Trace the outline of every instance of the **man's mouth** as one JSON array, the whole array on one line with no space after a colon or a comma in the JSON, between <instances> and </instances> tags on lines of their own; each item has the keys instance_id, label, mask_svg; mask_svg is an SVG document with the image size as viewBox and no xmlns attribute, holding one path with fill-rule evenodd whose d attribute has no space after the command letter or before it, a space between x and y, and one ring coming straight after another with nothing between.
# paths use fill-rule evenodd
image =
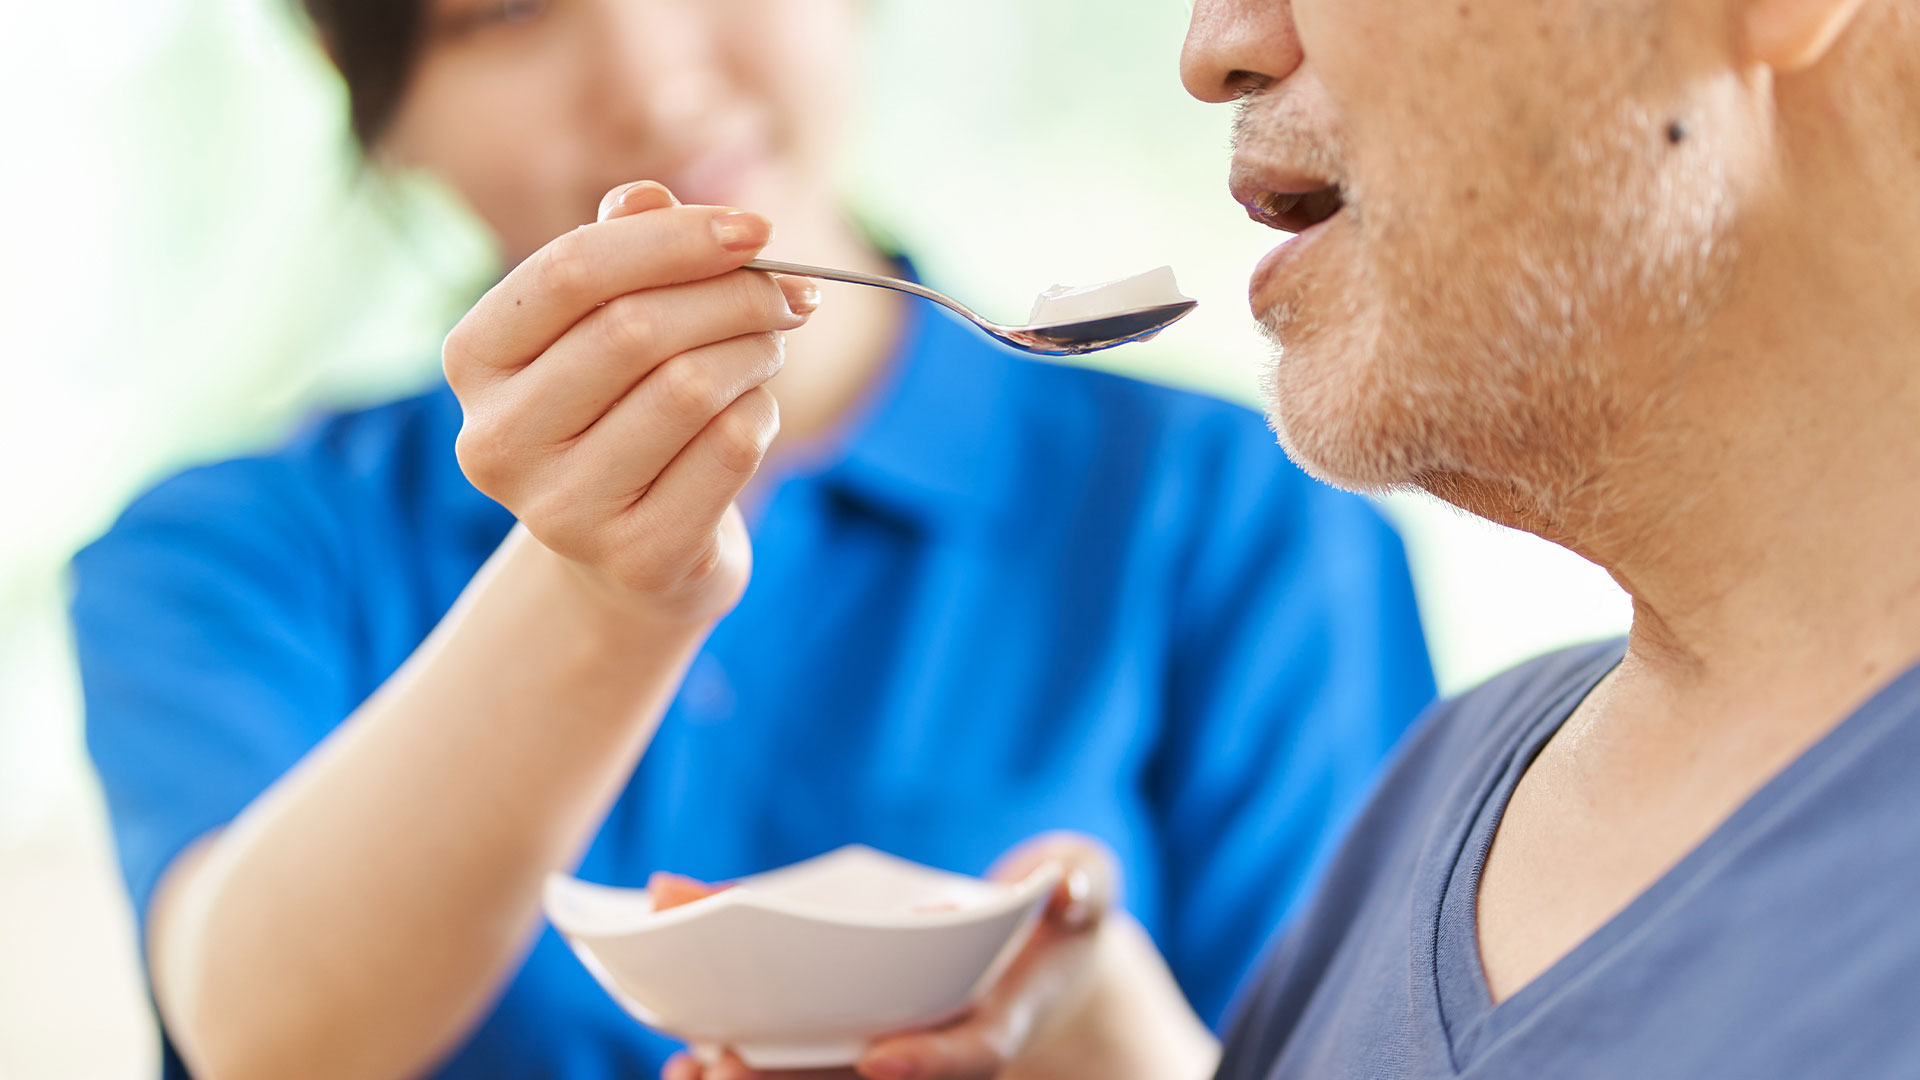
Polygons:
<instances>
[{"instance_id":1,"label":"man's mouth","mask_svg":"<svg viewBox=\"0 0 1920 1080\"><path fill-rule=\"evenodd\" d=\"M1258 155L1246 152L1244 146L1234 159L1230 173L1230 192L1254 221L1297 236L1277 246L1257 265L1250 286L1256 298L1278 287L1310 256L1316 240L1327 232L1327 224L1348 208L1347 190L1332 160L1319 160L1307 148L1294 155L1291 164L1278 154Z\"/></svg>"},{"instance_id":2,"label":"man's mouth","mask_svg":"<svg viewBox=\"0 0 1920 1080\"><path fill-rule=\"evenodd\" d=\"M1230 186L1233 197L1244 206L1251 219L1274 229L1297 234L1329 220L1343 209L1346 203L1343 185L1324 177L1259 166L1244 160L1237 160L1232 170Z\"/></svg>"},{"instance_id":3,"label":"man's mouth","mask_svg":"<svg viewBox=\"0 0 1920 1080\"><path fill-rule=\"evenodd\" d=\"M1337 184L1314 190L1299 192L1263 192L1245 203L1249 218L1276 230L1298 234L1331 218L1344 207L1344 195Z\"/></svg>"}]
</instances>

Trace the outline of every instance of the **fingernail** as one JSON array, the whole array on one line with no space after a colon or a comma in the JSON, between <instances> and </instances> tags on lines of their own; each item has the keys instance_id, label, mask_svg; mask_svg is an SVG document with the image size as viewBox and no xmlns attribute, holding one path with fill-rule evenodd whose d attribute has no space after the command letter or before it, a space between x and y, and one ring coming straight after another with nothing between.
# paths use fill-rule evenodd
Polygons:
<instances>
[{"instance_id":1,"label":"fingernail","mask_svg":"<svg viewBox=\"0 0 1920 1080\"><path fill-rule=\"evenodd\" d=\"M821 290L815 281L805 278L783 278L782 287L790 312L798 316L807 316L818 310L821 302Z\"/></svg>"},{"instance_id":2,"label":"fingernail","mask_svg":"<svg viewBox=\"0 0 1920 1080\"><path fill-rule=\"evenodd\" d=\"M1079 928L1091 920L1092 914L1091 894L1092 890L1092 880L1086 869L1076 867L1068 872L1064 884L1068 903L1062 914L1062 922L1070 928Z\"/></svg>"},{"instance_id":3,"label":"fingernail","mask_svg":"<svg viewBox=\"0 0 1920 1080\"><path fill-rule=\"evenodd\" d=\"M665 205L674 206L680 205L676 197L663 185L656 181L644 180L629 183L612 189L604 196L599 209L598 220L604 222L617 211L631 211L641 199L657 199L664 197Z\"/></svg>"},{"instance_id":4,"label":"fingernail","mask_svg":"<svg viewBox=\"0 0 1920 1080\"><path fill-rule=\"evenodd\" d=\"M605 221L616 206L620 205L625 198L640 182L635 182L616 187L605 194L599 205L597 216L598 221Z\"/></svg>"},{"instance_id":5,"label":"fingernail","mask_svg":"<svg viewBox=\"0 0 1920 1080\"><path fill-rule=\"evenodd\" d=\"M770 239L772 230L769 222L759 215L746 212L731 212L714 218L712 222L713 233L722 247L729 251L742 251L764 247Z\"/></svg>"},{"instance_id":6,"label":"fingernail","mask_svg":"<svg viewBox=\"0 0 1920 1080\"><path fill-rule=\"evenodd\" d=\"M639 200L666 200L666 206L680 206L680 201L659 181L640 181L636 184L629 184L620 191L620 198L614 199L614 205L621 209L633 209Z\"/></svg>"},{"instance_id":7,"label":"fingernail","mask_svg":"<svg viewBox=\"0 0 1920 1080\"><path fill-rule=\"evenodd\" d=\"M912 1059L900 1057L881 1057L860 1063L857 1071L869 1080L910 1080L919 1073L918 1063Z\"/></svg>"},{"instance_id":8,"label":"fingernail","mask_svg":"<svg viewBox=\"0 0 1920 1080\"><path fill-rule=\"evenodd\" d=\"M644 193L656 191L665 198L670 206L681 206L679 199L664 185L656 181L641 181L624 188L617 201L622 207L626 207Z\"/></svg>"}]
</instances>

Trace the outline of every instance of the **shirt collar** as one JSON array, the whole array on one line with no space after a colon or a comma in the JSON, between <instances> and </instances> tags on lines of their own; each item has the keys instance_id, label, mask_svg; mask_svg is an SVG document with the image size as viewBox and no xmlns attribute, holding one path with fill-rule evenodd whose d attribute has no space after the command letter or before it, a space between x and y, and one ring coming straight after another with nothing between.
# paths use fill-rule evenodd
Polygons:
<instances>
[{"instance_id":1,"label":"shirt collar","mask_svg":"<svg viewBox=\"0 0 1920 1080\"><path fill-rule=\"evenodd\" d=\"M842 454L818 473L816 479L843 495L883 514L902 516L925 526L948 526L991 522L1008 508L1017 455L1012 429L1001 417L1012 406L1007 394L1014 365L1026 362L1004 348L979 338L975 330L944 311L923 302L910 303L900 347L863 417L854 421Z\"/></svg>"}]
</instances>

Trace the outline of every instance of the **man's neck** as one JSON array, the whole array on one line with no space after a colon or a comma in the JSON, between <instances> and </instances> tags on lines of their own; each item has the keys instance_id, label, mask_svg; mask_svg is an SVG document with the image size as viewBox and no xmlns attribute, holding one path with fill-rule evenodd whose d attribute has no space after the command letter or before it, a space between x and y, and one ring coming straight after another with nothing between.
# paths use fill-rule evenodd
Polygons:
<instances>
[{"instance_id":1,"label":"man's neck","mask_svg":"<svg viewBox=\"0 0 1920 1080\"><path fill-rule=\"evenodd\" d=\"M1720 347L1695 359L1661 420L1666 430L1595 489L1614 504L1589 515L1597 529L1573 541L1609 569L1634 598L1633 662L1620 677L1682 707L1695 724L1717 715L1742 727L1773 713L1815 732L1920 658L1920 304L1886 282L1920 282L1920 245L1902 262L1897 249L1850 276L1817 256L1836 247L1784 234L1765 265L1803 267L1800 273L1751 282L1722 322L1739 330L1719 337Z\"/></svg>"}]
</instances>

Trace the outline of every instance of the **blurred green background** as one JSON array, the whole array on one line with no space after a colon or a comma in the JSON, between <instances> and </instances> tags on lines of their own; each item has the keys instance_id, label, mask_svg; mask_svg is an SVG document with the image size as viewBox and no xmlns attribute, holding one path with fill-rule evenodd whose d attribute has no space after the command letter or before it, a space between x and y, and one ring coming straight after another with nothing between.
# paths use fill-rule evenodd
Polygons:
<instances>
[{"instance_id":1,"label":"blurred green background","mask_svg":"<svg viewBox=\"0 0 1920 1080\"><path fill-rule=\"evenodd\" d=\"M5 211L0 280L0 760L0 1078L139 1077L152 1072L152 1031L132 961L132 938L83 751L63 614L63 563L141 487L182 464L268 442L307 411L386 397L436 379L439 338L497 271L484 237L449 198L414 179L371 176L355 166L344 124L343 91L283 0L79 0L57 5L8 0L0 79L9 162L0 175ZM900 239L930 279L990 314L1022 315L1036 292L1056 282L1090 283L1169 263L1202 309L1160 341L1107 356L1122 371L1253 402L1266 351L1244 307L1246 275L1275 235L1249 222L1224 193L1229 113L1185 98L1175 70L1188 7L1180 0L873 0L867 110L846 164L849 200L864 217ZM1387 503L1408 539L1441 685L1450 692L1555 644L1616 633L1627 621L1626 599L1598 569L1553 547L1410 497Z\"/></svg>"}]
</instances>

